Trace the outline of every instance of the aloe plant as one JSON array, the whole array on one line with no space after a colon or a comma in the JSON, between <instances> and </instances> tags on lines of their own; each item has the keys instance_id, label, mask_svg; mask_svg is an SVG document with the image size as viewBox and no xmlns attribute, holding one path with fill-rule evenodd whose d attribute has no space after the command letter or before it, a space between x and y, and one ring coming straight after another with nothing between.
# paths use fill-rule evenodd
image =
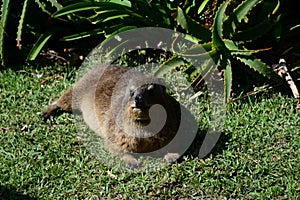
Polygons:
<instances>
[{"instance_id":1,"label":"aloe plant","mask_svg":"<svg viewBox=\"0 0 300 200\"><path fill-rule=\"evenodd\" d=\"M267 49L261 49L251 50L247 49L245 45L248 41L264 34L269 30L268 28L275 24L276 20L273 24L271 19L276 13L278 6L274 8L267 19L257 26L249 28L246 30L239 30L240 25L245 22L252 9L263 1L257 0L246 0L241 3L228 15L225 13L230 1L224 1L219 7L215 15L211 30L210 41L207 40L208 35L206 29L201 25L196 23L187 15L183 12L181 8L178 8L176 21L189 33L195 36L198 40L200 47L203 47L209 51L209 53L214 60L216 64L222 68L224 73L224 89L226 101L230 100L232 89L232 85L233 79L232 75L233 71L232 63L237 61L254 70L258 73L274 81L279 81L281 80L266 63L255 57L255 54ZM256 33L254 37L252 33ZM264 28L260 27L264 25Z\"/></svg>"},{"instance_id":2,"label":"aloe plant","mask_svg":"<svg viewBox=\"0 0 300 200\"><path fill-rule=\"evenodd\" d=\"M280 42L287 41L291 43L297 41L300 30L299 23L294 16L296 12L290 8L290 4L282 0L245 0L241 2L235 1L221 1L206 0L202 1L190 0L182 1L176 0L172 1L120 0L100 0L96 1L88 0L64 0L60 1L54 0L38 0L32 1L24 0L22 4L17 4L10 0L3 0L1 7L0 46L0 54L2 65L6 65L9 55L16 55L7 49L16 46L23 55L25 51L27 60L35 60L41 51L50 40L59 37L59 41L72 43L81 39L99 35L109 38L121 32L139 27L162 27L183 32L196 44L191 48L204 48L221 70L223 71L226 101L230 99L236 72L235 66L237 65L252 73L260 74L275 82L280 80L267 64L259 59L262 51L265 55L275 45L279 46ZM161 64L161 68L177 68L182 65L182 57L187 55L196 49L191 49L184 52L179 52L168 58L166 62ZM205 75L198 72L192 72L190 80L192 85L196 87L202 82ZM35 38L26 43L24 39L29 35ZM36 22L41 20L40 24L45 25L42 29ZM292 52L298 53L297 48L293 48ZM66 25L71 25L69 30ZM16 37L12 40L7 39L11 38Z\"/></svg>"},{"instance_id":3,"label":"aloe plant","mask_svg":"<svg viewBox=\"0 0 300 200\"><path fill-rule=\"evenodd\" d=\"M37 4L41 11L49 15L52 11L53 8L58 9L62 8L62 5L55 0L36 0L34 1L24 0L22 4L17 3L13 1L7 0L3 0L1 7L1 15L0 38L0 56L2 65L5 66L9 58L8 58L7 54L13 54L12 52L8 52L8 47L15 46L21 51L24 48L22 42L23 37L25 37L23 33L24 33L27 27L37 28L38 27L33 27L34 21L27 21L27 13L31 12L34 16L35 8ZM36 58L33 56L38 54L41 48L36 47L45 44L48 38L44 36L46 34L41 34L40 39L36 40L41 44L35 44L35 47L31 51L31 59ZM16 44L9 44L8 35L10 38L15 37ZM40 16L36 15L36 18L30 18L38 22ZM12 26L16 23L16 27ZM43 36L45 41L42 41ZM37 31L35 34L39 34Z\"/></svg>"},{"instance_id":4,"label":"aloe plant","mask_svg":"<svg viewBox=\"0 0 300 200\"><path fill-rule=\"evenodd\" d=\"M80 15L88 11L92 12L87 18L93 24L99 25L99 28L93 30L97 33L105 33L106 37L108 38L123 31L139 27L150 26L156 26L175 29L181 28L187 34L191 35L194 42L198 43L199 47L206 49L215 62L224 71L224 85L226 102L230 99L232 90L233 76L233 63L239 63L274 81L280 81L280 79L271 69L266 63L256 57L257 53L268 50L268 48L262 48L251 50L247 49L247 44L264 35L273 27L277 25L278 20L280 19L277 13L280 5L280 1L276 1L246 0L236 5L230 5L230 1L224 1L219 7L215 13L213 23L211 27L204 26L188 14L190 9L198 5L198 15L210 1L204 1L200 4L193 1L189 8L183 9L184 5L178 6L180 2L174 1L173 4L162 1L160 6L153 2L141 1L120 1L116 0L112 2L81 2L64 7L52 15L55 18L65 17L73 14ZM249 27L245 26L249 21L248 17L257 5L261 5L263 9L263 20L257 24L253 24ZM161 65L162 68L178 67L183 64L178 55L174 55ZM71 40L87 36L95 32L84 32L64 37L63 39ZM197 75L192 80L193 85L199 85L199 81L203 81L203 77ZM226 12L229 8L233 11Z\"/></svg>"}]
</instances>

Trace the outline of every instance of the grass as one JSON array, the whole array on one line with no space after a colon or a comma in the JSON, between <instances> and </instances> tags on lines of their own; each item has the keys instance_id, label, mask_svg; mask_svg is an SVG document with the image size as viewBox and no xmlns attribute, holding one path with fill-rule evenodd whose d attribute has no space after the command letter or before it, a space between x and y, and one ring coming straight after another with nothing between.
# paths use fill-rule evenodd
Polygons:
<instances>
[{"instance_id":1,"label":"grass","mask_svg":"<svg viewBox=\"0 0 300 200\"><path fill-rule=\"evenodd\" d=\"M114 170L107 167L84 147L78 138L74 115L64 114L56 118L56 123L44 123L40 117L41 111L64 90L72 84L74 73L52 68L38 70L28 69L21 71L4 70L0 72L0 199L98 199L162 199L209 199L231 198L236 199L300 199L300 134L300 112L295 113L293 108L296 100L276 93L255 99L250 97L247 101L238 101L229 105L222 139L213 153L205 159L200 159L189 156L185 157L183 162L170 165L158 171L133 173L125 173Z\"/></svg>"}]
</instances>

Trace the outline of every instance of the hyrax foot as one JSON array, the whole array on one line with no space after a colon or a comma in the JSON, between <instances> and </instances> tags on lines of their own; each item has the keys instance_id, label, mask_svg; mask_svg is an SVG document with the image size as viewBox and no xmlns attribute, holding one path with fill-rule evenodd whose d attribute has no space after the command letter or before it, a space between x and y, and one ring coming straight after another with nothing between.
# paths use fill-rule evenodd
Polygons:
<instances>
[{"instance_id":1,"label":"hyrax foot","mask_svg":"<svg viewBox=\"0 0 300 200\"><path fill-rule=\"evenodd\" d=\"M55 103L52 104L46 108L42 114L42 119L43 121L47 121L48 119L53 120L53 117L55 113L58 108L57 104Z\"/></svg>"},{"instance_id":2,"label":"hyrax foot","mask_svg":"<svg viewBox=\"0 0 300 200\"><path fill-rule=\"evenodd\" d=\"M133 156L126 154L124 155L123 155L122 159L125 163L126 167L131 168L129 169L134 169L139 167L140 164Z\"/></svg>"},{"instance_id":3,"label":"hyrax foot","mask_svg":"<svg viewBox=\"0 0 300 200\"><path fill-rule=\"evenodd\" d=\"M165 160L169 163L173 163L177 161L178 158L179 160L180 155L177 153L167 153L164 157Z\"/></svg>"}]
</instances>

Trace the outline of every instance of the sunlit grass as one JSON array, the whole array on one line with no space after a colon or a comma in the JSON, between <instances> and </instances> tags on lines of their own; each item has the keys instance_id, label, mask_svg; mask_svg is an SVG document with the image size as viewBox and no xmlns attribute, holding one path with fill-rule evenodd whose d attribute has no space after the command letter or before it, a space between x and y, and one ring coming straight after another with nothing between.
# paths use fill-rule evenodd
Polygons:
<instances>
[{"instance_id":1,"label":"sunlit grass","mask_svg":"<svg viewBox=\"0 0 300 200\"><path fill-rule=\"evenodd\" d=\"M238 101L229 105L222 140L215 151L207 159L201 159L190 157L185 157L182 162L168 166L158 171L134 173L124 173L111 169L105 165L86 149L78 137L76 123L74 116L69 114L64 114L56 118L54 123L45 123L40 119L41 110L72 84L74 79L69 79L74 74L49 68L36 71L29 69L17 72L10 70L0 71L0 180L0 199L89 199L96 196L100 199L174 199L178 198L197 199L213 198L268 199L299 199L300 189L300 155L300 114L294 112L294 99L279 94L269 95L254 100Z\"/></svg>"}]
</instances>

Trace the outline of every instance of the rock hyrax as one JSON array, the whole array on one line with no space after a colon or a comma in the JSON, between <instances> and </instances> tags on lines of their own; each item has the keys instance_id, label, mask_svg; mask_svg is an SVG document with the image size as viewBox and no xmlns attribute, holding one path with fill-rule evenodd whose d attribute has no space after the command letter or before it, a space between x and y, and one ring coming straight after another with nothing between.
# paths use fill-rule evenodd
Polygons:
<instances>
[{"instance_id":1,"label":"rock hyrax","mask_svg":"<svg viewBox=\"0 0 300 200\"><path fill-rule=\"evenodd\" d=\"M130 68L111 66L105 68L100 66L92 69L86 74L71 88L67 91L43 112L43 120L47 119L51 116L55 115L57 109L70 112L74 111L82 114L85 121L96 133L104 139L106 148L116 155L120 156L129 167L134 167L139 164L137 160L132 154L137 153L145 153L158 150L167 145L173 139L177 132L180 122L180 104L172 97L166 93L166 89L161 79L151 76L147 76ZM176 152L168 152L168 149L164 157L169 162L175 161L180 155Z\"/></svg>"}]
</instances>

